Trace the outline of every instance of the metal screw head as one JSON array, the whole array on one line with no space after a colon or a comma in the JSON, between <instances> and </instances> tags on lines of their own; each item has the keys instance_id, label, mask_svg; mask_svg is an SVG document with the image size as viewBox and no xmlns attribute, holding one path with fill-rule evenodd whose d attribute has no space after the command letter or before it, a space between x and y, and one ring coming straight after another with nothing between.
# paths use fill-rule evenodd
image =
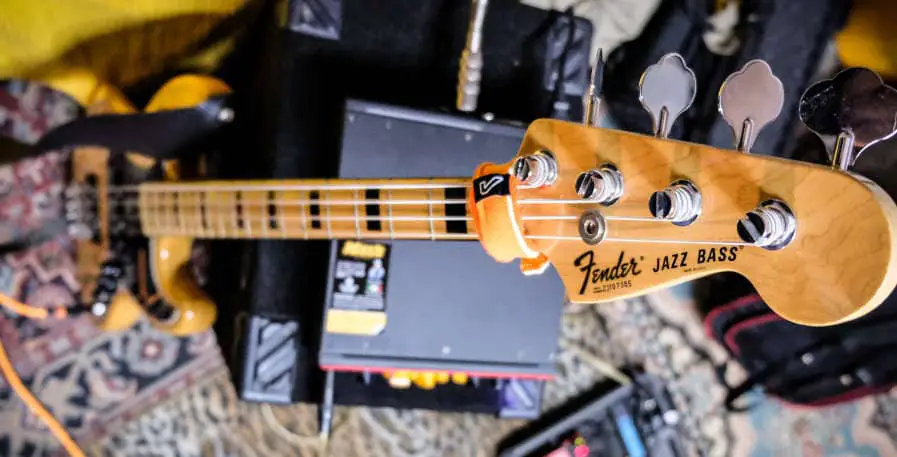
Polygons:
<instances>
[{"instance_id":1,"label":"metal screw head","mask_svg":"<svg viewBox=\"0 0 897 457\"><path fill-rule=\"evenodd\" d=\"M659 191L653 193L649 200L649 209L653 217L660 219L663 219L668 217L672 208L672 200L666 191Z\"/></svg>"},{"instance_id":2,"label":"metal screw head","mask_svg":"<svg viewBox=\"0 0 897 457\"><path fill-rule=\"evenodd\" d=\"M806 365L811 365L815 360L815 356L811 353L806 353L801 356L801 362Z\"/></svg>"}]
</instances>

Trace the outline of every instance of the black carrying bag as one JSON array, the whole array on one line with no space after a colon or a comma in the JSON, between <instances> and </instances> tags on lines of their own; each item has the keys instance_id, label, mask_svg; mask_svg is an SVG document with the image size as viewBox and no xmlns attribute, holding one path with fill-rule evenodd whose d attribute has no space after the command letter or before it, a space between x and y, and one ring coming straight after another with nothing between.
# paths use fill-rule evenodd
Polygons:
<instances>
[{"instance_id":1,"label":"black carrying bag","mask_svg":"<svg viewBox=\"0 0 897 457\"><path fill-rule=\"evenodd\" d=\"M702 283L704 290L703 304L707 307L704 323L707 334L725 347L732 359L747 371L747 378L738 385L729 386L725 405L731 411L742 411L751 407L744 402L745 393L761 387L766 394L791 405L813 407L827 406L887 391L897 383L897 359L894 355L897 348L897 294L892 294L881 306L862 318L843 324L826 327L812 327L795 324L781 318L766 305L744 278L730 273L710 278ZM725 383L726 363L719 371L721 382Z\"/></svg>"}]
</instances>

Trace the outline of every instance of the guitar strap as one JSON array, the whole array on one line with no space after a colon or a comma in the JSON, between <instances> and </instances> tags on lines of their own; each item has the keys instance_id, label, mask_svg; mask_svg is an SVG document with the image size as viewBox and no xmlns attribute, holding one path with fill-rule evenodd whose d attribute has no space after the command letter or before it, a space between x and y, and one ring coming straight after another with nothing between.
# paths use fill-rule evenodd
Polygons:
<instances>
[{"instance_id":1,"label":"guitar strap","mask_svg":"<svg viewBox=\"0 0 897 457\"><path fill-rule=\"evenodd\" d=\"M227 96L212 97L200 104L192 107L147 113L115 114L92 116L80 118L49 131L33 146L38 152L75 147L101 147L109 150L134 152L161 160L177 158L187 148L207 138L230 120L221 116L223 109L227 108Z\"/></svg>"},{"instance_id":2,"label":"guitar strap","mask_svg":"<svg viewBox=\"0 0 897 457\"><path fill-rule=\"evenodd\" d=\"M175 159L188 148L208 138L230 120L221 116L222 110L228 107L228 97L219 96L210 98L203 103L192 107L147 113L117 114L100 115L79 118L50 130L32 146L8 137L0 136L0 162L9 163L54 150L83 147L98 147L115 151L132 151L159 160Z\"/></svg>"}]
</instances>

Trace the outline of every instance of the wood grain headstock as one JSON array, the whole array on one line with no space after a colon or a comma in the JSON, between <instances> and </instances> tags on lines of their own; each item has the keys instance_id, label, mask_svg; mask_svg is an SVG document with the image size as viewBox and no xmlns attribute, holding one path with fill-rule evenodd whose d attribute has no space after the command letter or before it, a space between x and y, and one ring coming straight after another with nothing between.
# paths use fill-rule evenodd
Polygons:
<instances>
[{"instance_id":1,"label":"wood grain headstock","mask_svg":"<svg viewBox=\"0 0 897 457\"><path fill-rule=\"evenodd\" d=\"M508 171L510 191L505 202L513 223L498 230L505 231L504 238L491 231L496 218L477 210L474 215L485 249L497 259L524 258L523 268L533 273L549 261L560 274L572 302L599 302L637 295L718 272L733 271L746 277L774 311L790 321L807 325L831 325L860 317L880 304L897 284L896 261L897 207L889 196L867 179L826 167L619 131L594 128L552 120L539 120L530 125L516 160L507 164L483 166L474 182L474 200L481 200L475 186L491 173ZM739 221L765 201L779 201L793 216L790 235L764 248L750 241L751 237L739 232ZM676 182L689 182L700 195L699 214L694 220L680 223L657 219L648 206L654 194ZM599 168L611 164L622 178L623 192L617 201L608 205L585 199L577 192L577 179L585 172ZM557 166L548 182L527 185L534 172L518 159L549 150ZM594 219L587 229L601 232L588 243L582 231L586 212ZM526 240L517 250L495 243L497 238Z\"/></svg>"}]
</instances>

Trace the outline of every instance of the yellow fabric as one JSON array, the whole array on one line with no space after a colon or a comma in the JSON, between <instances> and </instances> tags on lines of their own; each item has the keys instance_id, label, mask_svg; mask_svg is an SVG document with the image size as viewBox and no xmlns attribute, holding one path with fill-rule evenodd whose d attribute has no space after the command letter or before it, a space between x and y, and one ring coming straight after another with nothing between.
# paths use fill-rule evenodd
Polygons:
<instances>
[{"instance_id":1,"label":"yellow fabric","mask_svg":"<svg viewBox=\"0 0 897 457\"><path fill-rule=\"evenodd\" d=\"M0 78L43 79L44 75L64 73L72 69L85 70L116 86L128 86L147 76L170 70L183 58L192 56L195 62L218 62L216 58L195 59L199 44L218 23L241 8L249 0L0 0ZM218 55L228 50L219 45L213 48Z\"/></svg>"},{"instance_id":2,"label":"yellow fabric","mask_svg":"<svg viewBox=\"0 0 897 457\"><path fill-rule=\"evenodd\" d=\"M844 66L863 66L879 73L886 79L897 80L897 0L854 0L848 21L843 30L837 36L836 41L839 57Z\"/></svg>"}]
</instances>

